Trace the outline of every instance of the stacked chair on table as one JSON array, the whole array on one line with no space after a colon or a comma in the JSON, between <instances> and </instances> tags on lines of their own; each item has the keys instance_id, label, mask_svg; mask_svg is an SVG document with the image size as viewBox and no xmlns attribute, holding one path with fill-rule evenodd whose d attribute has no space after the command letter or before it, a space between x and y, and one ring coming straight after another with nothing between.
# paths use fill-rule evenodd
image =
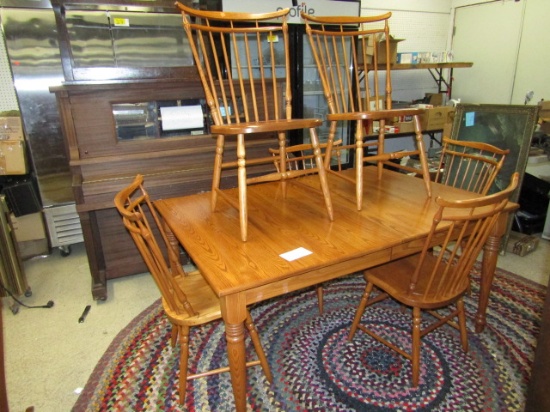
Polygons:
<instances>
[{"instance_id":1,"label":"stacked chair on table","mask_svg":"<svg viewBox=\"0 0 550 412\"><path fill-rule=\"evenodd\" d=\"M292 119L292 91L290 79L290 61L287 17L290 9L267 13L256 14L231 12L202 11L177 3L183 17L183 26L188 38L213 122L210 131L217 138L212 187L212 208L215 209L219 195L239 210L241 238L245 242L248 236L247 185L267 181L288 180L315 172L319 175L321 192L326 206L328 218L333 221L332 204L316 128L323 124L321 119ZM286 152L288 133L293 130L308 130L313 149L315 164L313 169L288 170ZM262 158L246 158L247 141L257 136L276 135L278 142L278 170L253 176L246 173L249 168L264 164L272 164L273 158L268 154ZM239 195L237 200L227 195L220 187L221 173L237 169ZM225 159L224 154L227 137L236 137L237 159Z\"/></svg>"},{"instance_id":2,"label":"stacked chair on table","mask_svg":"<svg viewBox=\"0 0 550 412\"><path fill-rule=\"evenodd\" d=\"M302 13L310 43L329 110L326 119L330 124L327 152L330 152L337 128L339 122L349 122L354 126L355 140L350 146L343 145L342 149L350 149L355 157L355 178L349 179L355 184L357 209L361 211L363 194L363 168L365 163L374 163L378 168L378 179L382 178L382 168L389 167L422 175L425 185L427 196L431 197L431 184L419 116L425 112L421 109L411 108L392 109L392 98L389 21L391 13L377 16L365 17L331 16L321 17ZM415 148L411 150L392 151L386 150L386 124L402 117L411 117L414 125ZM399 160L413 156L419 159L419 167L411 166ZM380 45L374 48L371 56L365 52L373 45ZM373 127L375 123L379 124L377 132ZM379 53L379 48L383 48L386 53ZM383 59L380 54L386 54L387 58Z\"/></svg>"},{"instance_id":3,"label":"stacked chair on table","mask_svg":"<svg viewBox=\"0 0 550 412\"><path fill-rule=\"evenodd\" d=\"M172 333L171 342L174 347L179 338L180 350L179 401L184 405L186 390L186 382L189 380L229 371L228 367L188 375L189 341L190 328L222 319L219 300L199 271L186 272L180 263L178 254L171 243L153 204L143 186L143 176L138 175L132 183L117 194L114 200L115 205L122 217L123 224L129 232L161 293L163 309L172 325ZM244 322L258 356L258 360L247 362L247 366L261 365L268 381L272 382L272 375L256 329L249 312Z\"/></svg>"}]
</instances>

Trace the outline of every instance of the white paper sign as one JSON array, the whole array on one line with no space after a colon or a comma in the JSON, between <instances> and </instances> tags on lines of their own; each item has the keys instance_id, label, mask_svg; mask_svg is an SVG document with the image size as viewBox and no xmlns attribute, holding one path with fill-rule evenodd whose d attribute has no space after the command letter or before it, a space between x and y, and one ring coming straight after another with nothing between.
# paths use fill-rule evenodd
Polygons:
<instances>
[{"instance_id":1,"label":"white paper sign","mask_svg":"<svg viewBox=\"0 0 550 412\"><path fill-rule=\"evenodd\" d=\"M312 252L302 247L298 248L288 252L285 252L279 256L288 261L292 261L303 257L312 254Z\"/></svg>"}]
</instances>

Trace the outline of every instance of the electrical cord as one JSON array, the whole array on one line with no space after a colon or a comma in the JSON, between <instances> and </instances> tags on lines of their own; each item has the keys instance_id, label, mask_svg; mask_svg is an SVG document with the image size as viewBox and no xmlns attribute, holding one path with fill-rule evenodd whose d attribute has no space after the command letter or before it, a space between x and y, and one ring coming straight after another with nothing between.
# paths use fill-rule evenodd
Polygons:
<instances>
[{"instance_id":1,"label":"electrical cord","mask_svg":"<svg viewBox=\"0 0 550 412\"><path fill-rule=\"evenodd\" d=\"M22 306L28 308L32 309L33 308L50 308L54 306L54 301L50 300L51 301L48 301L46 305L42 305L32 306L26 304L22 302L17 298L15 296L10 290L6 288L2 282L0 280L0 287L16 302Z\"/></svg>"}]
</instances>

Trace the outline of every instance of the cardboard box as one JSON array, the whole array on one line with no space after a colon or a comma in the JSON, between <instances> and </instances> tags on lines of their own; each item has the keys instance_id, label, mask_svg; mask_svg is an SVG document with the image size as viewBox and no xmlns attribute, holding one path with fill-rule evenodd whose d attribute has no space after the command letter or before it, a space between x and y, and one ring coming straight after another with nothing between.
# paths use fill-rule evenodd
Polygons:
<instances>
[{"instance_id":1,"label":"cardboard box","mask_svg":"<svg viewBox=\"0 0 550 412\"><path fill-rule=\"evenodd\" d=\"M449 137L449 139L452 135L452 129L454 121L455 114L455 110L453 108L447 115L447 120L443 128L443 132L442 132L444 137Z\"/></svg>"},{"instance_id":2,"label":"cardboard box","mask_svg":"<svg viewBox=\"0 0 550 412\"><path fill-rule=\"evenodd\" d=\"M432 105L435 106L442 106L444 98L443 93L425 93L425 97L424 100L428 102L427 103Z\"/></svg>"},{"instance_id":3,"label":"cardboard box","mask_svg":"<svg viewBox=\"0 0 550 412\"><path fill-rule=\"evenodd\" d=\"M36 256L47 255L50 253L49 247L47 239L39 239L35 240L31 240L22 242L18 242L17 245L21 259L25 260Z\"/></svg>"},{"instance_id":4,"label":"cardboard box","mask_svg":"<svg viewBox=\"0 0 550 412\"><path fill-rule=\"evenodd\" d=\"M436 107L425 109L425 113L421 116L421 120L422 130L426 131L437 130L443 130L448 122L450 118L449 114L454 111L454 108L449 106L439 106Z\"/></svg>"},{"instance_id":5,"label":"cardboard box","mask_svg":"<svg viewBox=\"0 0 550 412\"><path fill-rule=\"evenodd\" d=\"M398 128L399 126L400 133L414 133L414 127L413 116L401 116L397 123Z\"/></svg>"},{"instance_id":6,"label":"cardboard box","mask_svg":"<svg viewBox=\"0 0 550 412\"><path fill-rule=\"evenodd\" d=\"M19 141L24 140L23 129L22 124L21 117L17 116L2 116L0 113L0 141L12 140L13 141Z\"/></svg>"},{"instance_id":7,"label":"cardboard box","mask_svg":"<svg viewBox=\"0 0 550 412\"><path fill-rule=\"evenodd\" d=\"M0 175L20 175L28 173L27 163L26 159L25 142L22 140L0 140Z\"/></svg>"},{"instance_id":8,"label":"cardboard box","mask_svg":"<svg viewBox=\"0 0 550 412\"><path fill-rule=\"evenodd\" d=\"M384 128L385 132L385 134L393 134L402 132L400 131L398 123L394 123L390 124L386 124ZM378 134L380 128L379 123L378 121L374 121L373 124L373 133Z\"/></svg>"},{"instance_id":9,"label":"cardboard box","mask_svg":"<svg viewBox=\"0 0 550 412\"><path fill-rule=\"evenodd\" d=\"M546 134L550 134L550 101L542 101L540 102L539 103L539 119L541 133L542 132Z\"/></svg>"},{"instance_id":10,"label":"cardboard box","mask_svg":"<svg viewBox=\"0 0 550 412\"><path fill-rule=\"evenodd\" d=\"M49 253L49 246L44 223L42 212L37 212L17 217L11 212L9 218L13 228L19 253L21 259L27 259L36 256L47 254Z\"/></svg>"},{"instance_id":11,"label":"cardboard box","mask_svg":"<svg viewBox=\"0 0 550 412\"><path fill-rule=\"evenodd\" d=\"M550 122L550 101L542 101L538 103L539 107L539 116L540 120L547 122Z\"/></svg>"},{"instance_id":12,"label":"cardboard box","mask_svg":"<svg viewBox=\"0 0 550 412\"><path fill-rule=\"evenodd\" d=\"M540 239L536 236L526 235L517 235L511 233L507 248L511 252L522 257L534 251L537 247Z\"/></svg>"},{"instance_id":13,"label":"cardboard box","mask_svg":"<svg viewBox=\"0 0 550 412\"><path fill-rule=\"evenodd\" d=\"M10 221L12 225L17 242L22 242L34 240L46 239L46 234L42 214L41 212L37 212L17 217L12 213L10 215Z\"/></svg>"},{"instance_id":14,"label":"cardboard box","mask_svg":"<svg viewBox=\"0 0 550 412\"><path fill-rule=\"evenodd\" d=\"M367 63L372 63L374 58L374 47L377 46L377 50L378 64L387 62L386 50L385 45L385 38L379 36L375 42L374 36L369 36L366 53L364 53L367 58ZM396 39L390 35L390 63L397 63L397 51L398 43L405 39ZM364 55L360 51L359 56ZM361 41L359 44L362 45Z\"/></svg>"}]
</instances>

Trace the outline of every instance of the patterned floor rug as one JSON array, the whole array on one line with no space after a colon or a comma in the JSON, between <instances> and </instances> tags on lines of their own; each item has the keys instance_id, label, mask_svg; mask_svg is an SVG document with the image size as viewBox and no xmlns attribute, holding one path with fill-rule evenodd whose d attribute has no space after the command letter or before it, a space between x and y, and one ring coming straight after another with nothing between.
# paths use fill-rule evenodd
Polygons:
<instances>
[{"instance_id":1,"label":"patterned floor rug","mask_svg":"<svg viewBox=\"0 0 550 412\"><path fill-rule=\"evenodd\" d=\"M488 311L488 326L482 334L473 333L473 315L476 309L479 280L479 268L473 272L473 289L467 300L469 339L470 349L466 354L462 351L457 331L449 327L441 328L423 338L420 384L417 388L410 388L410 362L360 332L350 344L346 339L354 311L364 287L363 276L353 275L325 285L325 315L318 315L316 295L313 291L291 294L259 304L252 309L274 377L274 382L269 386L259 366L248 370L248 411L522 411L524 403L546 289L502 270L497 270ZM170 327L162 312L160 302L156 302L121 331L99 362L72 411L232 411L234 407L229 374L188 381L185 407L180 407L177 401L179 348L172 349L169 343ZM223 324L217 323L194 331L191 341L190 369L199 369L226 364ZM369 311L371 325L386 330L388 335L406 344L411 315L392 302L378 305Z\"/></svg>"}]
</instances>

